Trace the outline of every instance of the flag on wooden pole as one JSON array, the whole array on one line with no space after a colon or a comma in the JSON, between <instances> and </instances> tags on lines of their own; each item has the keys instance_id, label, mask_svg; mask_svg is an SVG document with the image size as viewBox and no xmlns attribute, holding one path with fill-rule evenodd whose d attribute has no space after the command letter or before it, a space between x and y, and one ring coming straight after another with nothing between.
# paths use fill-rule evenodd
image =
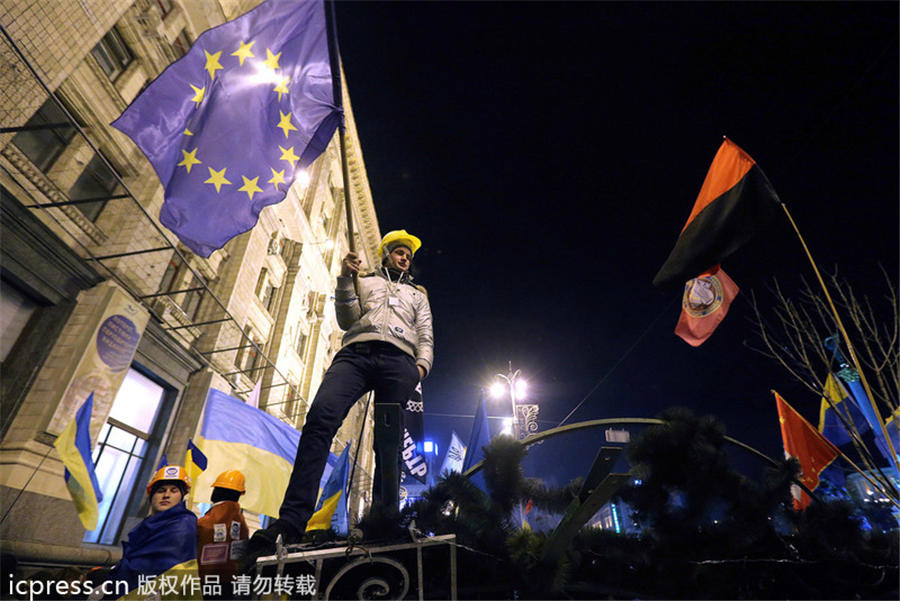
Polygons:
<instances>
[{"instance_id":1,"label":"flag on wooden pole","mask_svg":"<svg viewBox=\"0 0 900 601\"><path fill-rule=\"evenodd\" d=\"M687 221L671 253L653 280L655 287L671 289L713 268L744 245L757 233L763 230L776 211L781 202L766 176L751 157L729 139L725 138L712 163Z\"/></svg>"},{"instance_id":2,"label":"flag on wooden pole","mask_svg":"<svg viewBox=\"0 0 900 601\"><path fill-rule=\"evenodd\" d=\"M297 174L324 151L343 116L339 97L335 99L325 9L323 0L268 0L242 16L201 34L186 56L169 66L112 124L131 138L147 157L157 173L166 193L159 220L196 254L206 257L233 237L254 227L263 207L282 201Z\"/></svg>"},{"instance_id":3,"label":"flag on wooden pole","mask_svg":"<svg viewBox=\"0 0 900 601\"><path fill-rule=\"evenodd\" d=\"M815 490L819 483L819 475L840 455L840 451L786 402L778 393L773 391L775 396L786 457L793 457L800 463L801 469L800 481L810 490ZM798 510L806 509L812 499L795 485L791 490L794 497L794 507Z\"/></svg>"}]
</instances>

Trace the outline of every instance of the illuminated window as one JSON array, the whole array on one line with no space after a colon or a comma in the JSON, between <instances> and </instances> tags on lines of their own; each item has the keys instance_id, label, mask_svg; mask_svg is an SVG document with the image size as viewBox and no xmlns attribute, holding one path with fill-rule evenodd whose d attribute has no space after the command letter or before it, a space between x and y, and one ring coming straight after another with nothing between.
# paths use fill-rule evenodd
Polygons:
<instances>
[{"instance_id":1,"label":"illuminated window","mask_svg":"<svg viewBox=\"0 0 900 601\"><path fill-rule=\"evenodd\" d=\"M4 281L0 287L0 335L0 362L4 361L25 327L37 307L36 303L15 287Z\"/></svg>"},{"instance_id":2,"label":"illuminated window","mask_svg":"<svg viewBox=\"0 0 900 601\"><path fill-rule=\"evenodd\" d=\"M144 482L139 480L144 463L153 447L152 438L157 424L165 428L165 420L159 420L167 390L133 368L129 370L117 394L106 422L102 427L93 456L96 467L96 474L103 496L103 501L99 503L97 529L86 532L83 541L111 545L115 544L126 517L129 503L134 496L144 496Z\"/></svg>"}]
</instances>

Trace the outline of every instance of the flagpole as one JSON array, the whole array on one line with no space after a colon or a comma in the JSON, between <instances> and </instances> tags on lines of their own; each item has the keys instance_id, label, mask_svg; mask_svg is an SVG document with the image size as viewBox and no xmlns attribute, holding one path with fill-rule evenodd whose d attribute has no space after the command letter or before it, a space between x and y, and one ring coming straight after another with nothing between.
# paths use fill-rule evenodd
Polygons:
<instances>
[{"instance_id":1,"label":"flagpole","mask_svg":"<svg viewBox=\"0 0 900 601\"><path fill-rule=\"evenodd\" d=\"M343 108L343 97L342 74L337 32L335 9L335 1L331 0L329 10L325 10L329 28L328 42L330 65L332 73L333 96L335 105L341 109L341 113L338 128L339 144L344 192L344 211L346 215L349 252L356 252L355 239L353 233L353 223L349 173L346 145L346 120ZM358 281L358 274L354 273L352 277L355 294L359 298Z\"/></svg>"},{"instance_id":2,"label":"flagpole","mask_svg":"<svg viewBox=\"0 0 900 601\"><path fill-rule=\"evenodd\" d=\"M896 463L897 454L875 401L868 383L848 334L837 311L818 268L804 239L786 205L783 201L781 204L787 217L796 233L818 279L846 345L849 353L859 375L870 404L874 412L893 459L892 463Z\"/></svg>"},{"instance_id":3,"label":"flagpole","mask_svg":"<svg viewBox=\"0 0 900 601\"><path fill-rule=\"evenodd\" d=\"M822 396L823 400L827 403L849 434L854 447L859 454L865 465L872 471L878 471L881 476L885 478L887 485L893 488L893 486L879 467L875 465L875 460L866 446L853 422L852 417L849 412L847 417L841 414L836 403L829 396L823 389Z\"/></svg>"},{"instance_id":4,"label":"flagpole","mask_svg":"<svg viewBox=\"0 0 900 601\"><path fill-rule=\"evenodd\" d=\"M364 412L362 416L362 423L361 423L359 436L357 440L357 447L354 453L353 465L350 472L346 495L348 501L347 506L349 512L349 498L352 491L352 486L356 469L357 468L359 452L363 441L364 430L367 418L369 408L373 393L370 391L367 395L367 399Z\"/></svg>"},{"instance_id":5,"label":"flagpole","mask_svg":"<svg viewBox=\"0 0 900 601\"><path fill-rule=\"evenodd\" d=\"M53 444L50 444L47 452L43 456L34 469L25 484L20 490L0 520L0 525L6 520L14 506L21 496L26 490L32 480L39 470L44 461L55 448Z\"/></svg>"}]
</instances>

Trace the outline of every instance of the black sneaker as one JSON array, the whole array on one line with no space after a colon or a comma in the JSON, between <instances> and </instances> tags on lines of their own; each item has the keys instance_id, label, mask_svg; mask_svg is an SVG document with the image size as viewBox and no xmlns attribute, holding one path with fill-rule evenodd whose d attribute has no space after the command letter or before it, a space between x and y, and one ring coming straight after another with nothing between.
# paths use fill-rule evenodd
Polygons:
<instances>
[{"instance_id":1,"label":"black sneaker","mask_svg":"<svg viewBox=\"0 0 900 601\"><path fill-rule=\"evenodd\" d=\"M240 573L247 573L253 571L257 560L262 557L276 554L276 540L280 534L284 545L301 543L302 536L298 534L294 527L282 520L275 520L269 527L256 531L249 540L243 557L239 567Z\"/></svg>"}]
</instances>

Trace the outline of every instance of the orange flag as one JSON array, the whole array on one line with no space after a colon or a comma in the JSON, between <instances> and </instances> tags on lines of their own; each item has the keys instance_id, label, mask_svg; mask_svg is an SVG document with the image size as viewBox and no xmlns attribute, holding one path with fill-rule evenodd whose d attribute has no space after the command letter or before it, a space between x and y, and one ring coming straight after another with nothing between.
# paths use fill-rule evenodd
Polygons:
<instances>
[{"instance_id":1,"label":"orange flag","mask_svg":"<svg viewBox=\"0 0 900 601\"><path fill-rule=\"evenodd\" d=\"M773 391L775 396L786 457L796 458L801 466L800 481L812 491L819 485L819 476L837 457L841 452L788 404L778 393ZM795 485L792 489L795 509L802 510L810 504L812 498Z\"/></svg>"},{"instance_id":2,"label":"orange flag","mask_svg":"<svg viewBox=\"0 0 900 601\"><path fill-rule=\"evenodd\" d=\"M709 338L726 315L732 301L739 292L739 288L722 269L717 266L712 269L688 281L685 285L682 302L682 311L675 330L676 334L692 346L698 346Z\"/></svg>"}]
</instances>

